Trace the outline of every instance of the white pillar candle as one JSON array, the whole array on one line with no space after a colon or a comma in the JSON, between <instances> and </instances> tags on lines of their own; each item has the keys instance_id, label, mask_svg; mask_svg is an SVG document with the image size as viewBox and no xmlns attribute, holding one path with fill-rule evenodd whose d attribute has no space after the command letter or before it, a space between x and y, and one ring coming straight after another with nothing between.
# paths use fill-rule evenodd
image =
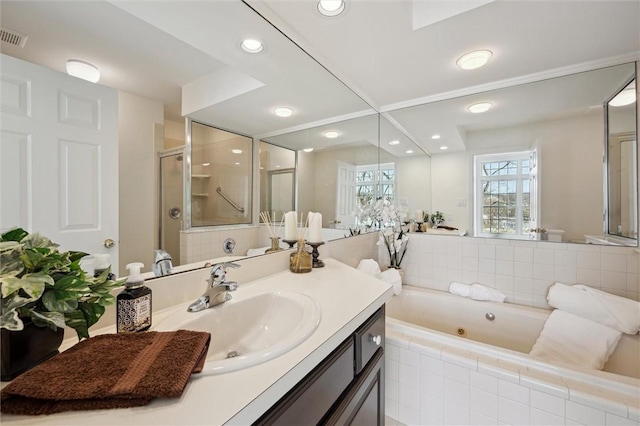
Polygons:
<instances>
[{"instance_id":1,"label":"white pillar candle","mask_svg":"<svg viewBox=\"0 0 640 426\"><path fill-rule=\"evenodd\" d=\"M309 212L309 242L322 242L322 213L317 213Z\"/></svg>"},{"instance_id":2,"label":"white pillar candle","mask_svg":"<svg viewBox=\"0 0 640 426\"><path fill-rule=\"evenodd\" d=\"M285 214L285 219L284 240L297 240L297 213L294 211L290 211Z\"/></svg>"},{"instance_id":3,"label":"white pillar candle","mask_svg":"<svg viewBox=\"0 0 640 426\"><path fill-rule=\"evenodd\" d=\"M416 222L423 222L423 211L421 210L416 210L415 213L415 218Z\"/></svg>"}]
</instances>

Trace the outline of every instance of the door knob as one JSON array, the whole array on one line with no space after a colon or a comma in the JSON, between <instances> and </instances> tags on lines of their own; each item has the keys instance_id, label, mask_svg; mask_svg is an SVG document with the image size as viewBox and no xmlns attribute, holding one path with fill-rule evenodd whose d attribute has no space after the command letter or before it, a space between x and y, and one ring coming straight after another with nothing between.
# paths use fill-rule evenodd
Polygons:
<instances>
[{"instance_id":1,"label":"door knob","mask_svg":"<svg viewBox=\"0 0 640 426\"><path fill-rule=\"evenodd\" d=\"M115 241L112 239L109 238L104 241L104 246L107 248L111 248L115 246Z\"/></svg>"}]
</instances>

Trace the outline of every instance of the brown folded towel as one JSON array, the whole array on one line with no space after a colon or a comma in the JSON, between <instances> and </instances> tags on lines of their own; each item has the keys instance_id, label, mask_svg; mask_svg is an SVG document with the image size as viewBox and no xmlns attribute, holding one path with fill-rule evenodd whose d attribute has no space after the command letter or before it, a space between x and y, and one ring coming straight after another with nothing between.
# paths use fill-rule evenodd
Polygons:
<instances>
[{"instance_id":1,"label":"brown folded towel","mask_svg":"<svg viewBox=\"0 0 640 426\"><path fill-rule=\"evenodd\" d=\"M80 342L71 348L48 360L19 376L2 389L0 396L0 410L5 413L30 415L49 414L65 411L131 407L146 405L155 398L175 398L181 395L191 374L202 371L211 335L207 333L183 330L172 332L153 332L100 335Z\"/></svg>"}]
</instances>

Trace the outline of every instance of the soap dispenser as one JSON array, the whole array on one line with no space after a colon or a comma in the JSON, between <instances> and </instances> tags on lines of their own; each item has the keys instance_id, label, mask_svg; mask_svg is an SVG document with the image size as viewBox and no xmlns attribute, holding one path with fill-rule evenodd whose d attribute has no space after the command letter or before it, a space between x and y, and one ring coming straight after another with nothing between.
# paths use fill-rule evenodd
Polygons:
<instances>
[{"instance_id":1,"label":"soap dispenser","mask_svg":"<svg viewBox=\"0 0 640 426\"><path fill-rule=\"evenodd\" d=\"M130 263L125 267L129 271L129 275L125 283L125 288L117 297L117 332L136 332L148 330L151 326L152 304L152 293L150 289L144 285L144 279L140 273L141 268L145 266L141 263Z\"/></svg>"}]
</instances>

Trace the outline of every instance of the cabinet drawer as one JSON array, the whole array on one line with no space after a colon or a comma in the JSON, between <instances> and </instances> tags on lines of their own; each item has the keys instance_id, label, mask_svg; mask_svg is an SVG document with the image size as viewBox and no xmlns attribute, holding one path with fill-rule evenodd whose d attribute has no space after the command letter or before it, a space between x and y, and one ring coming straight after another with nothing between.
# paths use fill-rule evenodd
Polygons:
<instances>
[{"instance_id":1,"label":"cabinet drawer","mask_svg":"<svg viewBox=\"0 0 640 426\"><path fill-rule=\"evenodd\" d=\"M355 333L355 373L359 374L376 352L379 347L384 347L385 337L385 308L384 305L369 318Z\"/></svg>"}]
</instances>

